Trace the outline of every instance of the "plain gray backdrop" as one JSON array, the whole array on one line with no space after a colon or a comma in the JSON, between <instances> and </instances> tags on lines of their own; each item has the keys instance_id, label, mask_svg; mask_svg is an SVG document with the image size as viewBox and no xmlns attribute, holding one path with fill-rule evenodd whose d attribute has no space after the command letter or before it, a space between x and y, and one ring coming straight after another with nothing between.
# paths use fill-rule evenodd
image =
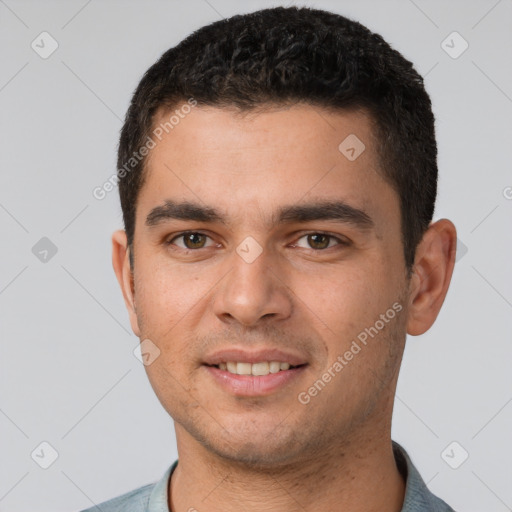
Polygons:
<instances>
[{"instance_id":1,"label":"plain gray backdrop","mask_svg":"<svg viewBox=\"0 0 512 512\"><path fill-rule=\"evenodd\" d=\"M143 73L164 51L201 26L230 15L288 3L226 0L150 1L30 1L0 0L0 144L0 217L2 240L0 259L0 433L0 511L77 511L158 479L177 456L172 420L160 405L149 384L142 364L133 354L139 340L133 335L111 264L110 234L122 226L117 188L100 201L91 193L114 173L118 135L132 93ZM322 1L296 3L327 9L358 20L380 34L414 64L424 78L436 114L440 180L435 220L446 216L458 227L458 258L449 293L434 328L421 337L409 337L398 385L393 422L393 438L405 446L431 490L461 512L499 512L512 510L512 329L511 242L512 192L511 152L512 140L512 0L444 1L408 0L382 1Z\"/></svg>"}]
</instances>

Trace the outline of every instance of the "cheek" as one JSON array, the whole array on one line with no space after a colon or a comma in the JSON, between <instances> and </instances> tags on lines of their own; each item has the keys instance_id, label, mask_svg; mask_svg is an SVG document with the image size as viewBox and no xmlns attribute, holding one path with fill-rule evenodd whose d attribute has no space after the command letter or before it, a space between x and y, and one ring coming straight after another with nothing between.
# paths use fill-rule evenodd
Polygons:
<instances>
[{"instance_id":1,"label":"cheek","mask_svg":"<svg viewBox=\"0 0 512 512\"><path fill-rule=\"evenodd\" d=\"M293 290L298 299L297 303L302 313L296 313L306 315L314 325L318 333L325 341L330 359L335 358L349 349L352 341L357 339L358 335L364 336L365 330L372 328L379 319L381 314L385 314L399 298L396 288L396 282L381 266L374 264L364 268L353 266L339 267L328 273L318 274L313 277L304 274L294 281Z\"/></svg>"},{"instance_id":2,"label":"cheek","mask_svg":"<svg viewBox=\"0 0 512 512\"><path fill-rule=\"evenodd\" d=\"M379 302L382 298L378 289L378 285L373 278L366 273L354 268L346 269L341 268L333 272L322 275L304 276L295 282L294 291L299 299L319 321L323 321L334 333L341 334L356 327L367 318L372 318L373 312L378 309Z\"/></svg>"},{"instance_id":3,"label":"cheek","mask_svg":"<svg viewBox=\"0 0 512 512\"><path fill-rule=\"evenodd\" d=\"M136 275L135 284L135 301L137 314L141 328L147 336L151 334L158 338L180 321L201 297L201 290L198 290L199 277L192 275L188 276L176 269L169 269L161 265L143 264Z\"/></svg>"}]
</instances>

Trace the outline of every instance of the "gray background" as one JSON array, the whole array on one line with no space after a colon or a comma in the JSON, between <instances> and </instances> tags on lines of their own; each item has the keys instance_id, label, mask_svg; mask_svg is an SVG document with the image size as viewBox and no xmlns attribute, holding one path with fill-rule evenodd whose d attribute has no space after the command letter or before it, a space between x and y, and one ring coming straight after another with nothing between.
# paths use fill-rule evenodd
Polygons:
<instances>
[{"instance_id":1,"label":"gray background","mask_svg":"<svg viewBox=\"0 0 512 512\"><path fill-rule=\"evenodd\" d=\"M223 17L275 5L279 2L210 0L170 1L28 1L0 0L0 141L0 218L2 238L0 257L0 433L0 511L77 511L159 478L177 456L172 422L153 394L142 365L132 353L139 340L132 333L111 264L110 234L122 225L116 189L100 202L91 193L114 173L117 138L132 93L143 73L162 53L198 27ZM460 239L458 260L447 299L434 327L422 337L409 337L398 386L392 436L406 447L431 490L460 511L497 512L512 510L512 371L511 216L512 212L511 129L512 99L512 4L510 0L449 1L356 1L298 3L332 10L358 20L380 34L411 61L425 78L436 114L441 187L435 216L453 219ZM441 43L456 30L470 45L457 59L447 54ZM45 60L30 46L46 30L60 46ZM58 452L58 459L45 470L39 466L52 461L44 440ZM452 54L463 48L461 39L447 39ZM50 239L58 251L53 254L44 238Z\"/></svg>"}]
</instances>

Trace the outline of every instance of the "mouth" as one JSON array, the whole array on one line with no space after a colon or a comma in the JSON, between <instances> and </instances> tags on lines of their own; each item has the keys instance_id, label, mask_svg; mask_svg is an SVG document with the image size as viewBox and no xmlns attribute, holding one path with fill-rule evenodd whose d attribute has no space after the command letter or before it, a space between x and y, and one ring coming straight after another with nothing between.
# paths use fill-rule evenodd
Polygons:
<instances>
[{"instance_id":1,"label":"mouth","mask_svg":"<svg viewBox=\"0 0 512 512\"><path fill-rule=\"evenodd\" d=\"M255 363L235 361L229 361L225 362L221 362L218 364L210 365L206 364L206 366L215 367L222 371L225 371L231 374L240 375L245 375L258 377L262 377L271 374L276 374L280 372L291 370L305 366L307 364L292 365L288 362L274 361L260 361Z\"/></svg>"},{"instance_id":2,"label":"mouth","mask_svg":"<svg viewBox=\"0 0 512 512\"><path fill-rule=\"evenodd\" d=\"M244 397L268 396L289 387L300 378L309 364L303 356L277 349L263 349L249 351L245 348L232 347L234 348L219 351L206 357L202 365L211 379L225 392L233 396Z\"/></svg>"}]
</instances>

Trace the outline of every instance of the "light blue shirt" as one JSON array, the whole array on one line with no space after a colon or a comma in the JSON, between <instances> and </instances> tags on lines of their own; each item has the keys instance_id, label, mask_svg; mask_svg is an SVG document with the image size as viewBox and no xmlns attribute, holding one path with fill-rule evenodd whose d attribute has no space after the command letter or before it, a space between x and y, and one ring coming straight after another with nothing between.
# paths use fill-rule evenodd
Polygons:
<instances>
[{"instance_id":1,"label":"light blue shirt","mask_svg":"<svg viewBox=\"0 0 512 512\"><path fill-rule=\"evenodd\" d=\"M166 471L158 482L146 485L127 493L80 512L170 512L167 503L167 492L169 479L178 462L177 459ZM393 449L398 468L406 480L406 488L403 506L400 512L456 512L442 500L431 493L403 447L393 441Z\"/></svg>"}]
</instances>

